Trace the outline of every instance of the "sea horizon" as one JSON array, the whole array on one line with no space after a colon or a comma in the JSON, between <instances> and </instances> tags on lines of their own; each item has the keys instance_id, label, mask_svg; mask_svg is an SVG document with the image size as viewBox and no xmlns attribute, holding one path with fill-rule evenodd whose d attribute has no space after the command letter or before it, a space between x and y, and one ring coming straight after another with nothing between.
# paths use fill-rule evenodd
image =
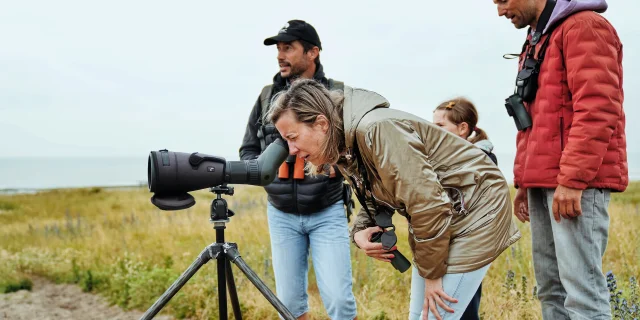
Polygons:
<instances>
[{"instance_id":1,"label":"sea horizon","mask_svg":"<svg viewBox=\"0 0 640 320\"><path fill-rule=\"evenodd\" d=\"M120 156L113 157L0 157L0 193L6 194L29 193L51 189L84 188L96 187L113 188L147 187L147 158L145 154L145 157ZM496 153L499 167L510 185L513 181L513 160L514 154L506 153ZM640 180L640 153L629 153L628 158L630 182Z\"/></svg>"}]
</instances>

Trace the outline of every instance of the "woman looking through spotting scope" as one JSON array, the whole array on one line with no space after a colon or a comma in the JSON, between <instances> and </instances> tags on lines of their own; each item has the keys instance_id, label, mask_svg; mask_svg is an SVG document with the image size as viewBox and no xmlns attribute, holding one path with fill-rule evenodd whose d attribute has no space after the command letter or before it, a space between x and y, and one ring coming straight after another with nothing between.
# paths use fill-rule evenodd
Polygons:
<instances>
[{"instance_id":1,"label":"woman looking through spotting scope","mask_svg":"<svg viewBox=\"0 0 640 320\"><path fill-rule=\"evenodd\" d=\"M422 313L432 319L459 319L480 284L490 265L505 249L517 241L521 236L512 218L512 209L508 185L500 170L482 150L429 122L409 113L389 108L390 104L385 98L374 92L345 86L343 90L330 91L312 80L301 79L295 81L289 89L276 96L268 116L288 144L290 153L309 161L310 174L319 174L325 171L325 165L335 165L354 185L354 189L366 199L353 225L351 236L356 245L370 256L382 261L390 261L394 256L383 248L383 243L370 242L372 235L383 231L390 238L396 237L392 230L382 229L373 217L382 207L399 213L408 219L409 242L418 274L425 280L425 302Z\"/></svg>"}]
</instances>

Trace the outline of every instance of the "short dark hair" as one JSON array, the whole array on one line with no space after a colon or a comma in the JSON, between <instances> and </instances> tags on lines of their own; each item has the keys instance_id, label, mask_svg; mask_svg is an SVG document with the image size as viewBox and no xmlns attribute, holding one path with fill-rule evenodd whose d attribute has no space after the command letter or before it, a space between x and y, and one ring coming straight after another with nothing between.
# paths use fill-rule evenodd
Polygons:
<instances>
[{"instance_id":1,"label":"short dark hair","mask_svg":"<svg viewBox=\"0 0 640 320\"><path fill-rule=\"evenodd\" d=\"M317 45L315 45L310 43L304 40L297 40L302 44L303 48L303 52L305 53L312 49ZM314 61L316 65L319 65L320 63L319 54ZM319 50L321 50L320 48Z\"/></svg>"}]
</instances>

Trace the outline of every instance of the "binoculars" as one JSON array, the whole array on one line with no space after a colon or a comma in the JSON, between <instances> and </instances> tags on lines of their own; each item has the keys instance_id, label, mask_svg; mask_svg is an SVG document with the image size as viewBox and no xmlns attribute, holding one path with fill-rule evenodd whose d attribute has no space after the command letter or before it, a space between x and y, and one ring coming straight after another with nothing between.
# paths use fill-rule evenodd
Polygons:
<instances>
[{"instance_id":1,"label":"binoculars","mask_svg":"<svg viewBox=\"0 0 640 320\"><path fill-rule=\"evenodd\" d=\"M532 120L524 105L522 98L516 93L505 99L505 106L510 117L513 117L516 126L518 131L523 131L532 126Z\"/></svg>"},{"instance_id":2,"label":"binoculars","mask_svg":"<svg viewBox=\"0 0 640 320\"><path fill-rule=\"evenodd\" d=\"M406 271L410 268L411 264L409 260L397 250L390 251L395 257L391 259L391 263L394 268L402 273ZM385 250L392 247L395 245L395 239L391 240L394 242L389 247L385 246L385 241L381 240L385 234L385 232L377 232L372 235L371 242L382 243Z\"/></svg>"}]
</instances>

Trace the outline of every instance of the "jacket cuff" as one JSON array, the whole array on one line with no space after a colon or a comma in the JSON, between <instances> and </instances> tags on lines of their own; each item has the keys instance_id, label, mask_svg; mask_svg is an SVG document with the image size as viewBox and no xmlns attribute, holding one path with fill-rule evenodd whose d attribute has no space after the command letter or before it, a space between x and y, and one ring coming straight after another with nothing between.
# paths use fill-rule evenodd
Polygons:
<instances>
[{"instance_id":1,"label":"jacket cuff","mask_svg":"<svg viewBox=\"0 0 640 320\"><path fill-rule=\"evenodd\" d=\"M441 240L441 243L434 243L416 244L416 248L414 254L414 264L418 270L419 275L423 278L432 280L442 278L447 272L448 267L447 262L449 251L449 245L448 241L443 245Z\"/></svg>"},{"instance_id":2,"label":"jacket cuff","mask_svg":"<svg viewBox=\"0 0 640 320\"><path fill-rule=\"evenodd\" d=\"M374 227L376 226L374 222L369 219L368 215L362 212L365 210L361 208L361 210L356 217L352 227L350 229L350 237L351 241L356 247L360 249L360 248L355 241L354 238L355 233L368 228L370 227Z\"/></svg>"},{"instance_id":3,"label":"jacket cuff","mask_svg":"<svg viewBox=\"0 0 640 320\"><path fill-rule=\"evenodd\" d=\"M414 260L414 263L416 266L418 270L419 275L423 278L425 279L434 280L444 277L447 271L447 267L448 267L445 261L443 261L438 265L434 265L433 267L427 268L421 268Z\"/></svg>"},{"instance_id":4,"label":"jacket cuff","mask_svg":"<svg viewBox=\"0 0 640 320\"><path fill-rule=\"evenodd\" d=\"M559 175L557 179L558 184L569 188L574 189L584 190L588 187L588 183L580 180L567 178L566 176L560 175Z\"/></svg>"}]
</instances>

